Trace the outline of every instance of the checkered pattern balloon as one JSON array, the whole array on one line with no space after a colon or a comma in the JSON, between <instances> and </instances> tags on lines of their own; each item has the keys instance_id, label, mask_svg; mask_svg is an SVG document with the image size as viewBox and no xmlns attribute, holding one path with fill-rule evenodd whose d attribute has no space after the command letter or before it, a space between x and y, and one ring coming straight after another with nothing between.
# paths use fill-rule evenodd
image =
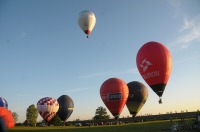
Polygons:
<instances>
[{"instance_id":1,"label":"checkered pattern balloon","mask_svg":"<svg viewBox=\"0 0 200 132\"><path fill-rule=\"evenodd\" d=\"M37 108L39 113L44 120L46 121L50 121L56 114L59 108L59 104L57 100L51 97L45 97L41 99L40 99L37 104Z\"/></svg>"},{"instance_id":2,"label":"checkered pattern balloon","mask_svg":"<svg viewBox=\"0 0 200 132\"><path fill-rule=\"evenodd\" d=\"M8 108L8 104L6 100L4 98L0 97L0 107Z\"/></svg>"}]
</instances>

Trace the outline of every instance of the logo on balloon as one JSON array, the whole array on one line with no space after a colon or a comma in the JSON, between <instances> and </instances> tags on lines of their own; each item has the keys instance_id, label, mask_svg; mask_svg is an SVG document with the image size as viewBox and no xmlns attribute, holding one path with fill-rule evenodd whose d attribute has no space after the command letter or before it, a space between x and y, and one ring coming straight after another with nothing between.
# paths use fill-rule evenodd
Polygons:
<instances>
[{"instance_id":1,"label":"logo on balloon","mask_svg":"<svg viewBox=\"0 0 200 132\"><path fill-rule=\"evenodd\" d=\"M145 72L151 64L152 65L153 65L150 61L146 60L146 58L142 61L142 65L141 63L140 66L143 70L143 72Z\"/></svg>"},{"instance_id":2,"label":"logo on balloon","mask_svg":"<svg viewBox=\"0 0 200 132\"><path fill-rule=\"evenodd\" d=\"M120 93L111 93L113 94L108 94L108 99L111 100L121 100L122 98L122 94Z\"/></svg>"},{"instance_id":3,"label":"logo on balloon","mask_svg":"<svg viewBox=\"0 0 200 132\"><path fill-rule=\"evenodd\" d=\"M128 98L131 99L134 97L134 94L129 94Z\"/></svg>"}]
</instances>

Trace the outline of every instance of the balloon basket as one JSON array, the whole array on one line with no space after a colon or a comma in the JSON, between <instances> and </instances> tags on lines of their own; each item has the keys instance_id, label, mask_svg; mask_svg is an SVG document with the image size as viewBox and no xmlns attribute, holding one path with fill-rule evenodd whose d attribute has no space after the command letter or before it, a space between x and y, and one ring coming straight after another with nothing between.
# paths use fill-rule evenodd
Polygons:
<instances>
[{"instance_id":1,"label":"balloon basket","mask_svg":"<svg viewBox=\"0 0 200 132\"><path fill-rule=\"evenodd\" d=\"M161 97L158 102L160 103L158 104L162 104L163 102Z\"/></svg>"}]
</instances>

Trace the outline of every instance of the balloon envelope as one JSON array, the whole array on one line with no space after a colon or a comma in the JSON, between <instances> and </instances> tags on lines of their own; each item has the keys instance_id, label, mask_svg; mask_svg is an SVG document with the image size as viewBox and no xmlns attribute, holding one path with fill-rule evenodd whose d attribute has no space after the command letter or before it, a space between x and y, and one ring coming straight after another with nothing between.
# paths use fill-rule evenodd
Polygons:
<instances>
[{"instance_id":1,"label":"balloon envelope","mask_svg":"<svg viewBox=\"0 0 200 132\"><path fill-rule=\"evenodd\" d=\"M57 111L58 111L59 107L58 101L55 99L51 97L45 97L41 99L37 102L37 107L38 111L41 116L45 121L49 121L55 116Z\"/></svg>"},{"instance_id":2,"label":"balloon envelope","mask_svg":"<svg viewBox=\"0 0 200 132\"><path fill-rule=\"evenodd\" d=\"M8 104L6 100L4 98L0 97L0 107L3 107L8 108Z\"/></svg>"},{"instance_id":3,"label":"balloon envelope","mask_svg":"<svg viewBox=\"0 0 200 132\"><path fill-rule=\"evenodd\" d=\"M159 97L162 97L162 95L164 91L170 75L172 67L172 59L169 51L165 46L160 43L156 42L148 42L141 47L138 52L137 55L136 59L137 67L140 73L143 78L147 83Z\"/></svg>"},{"instance_id":4,"label":"balloon envelope","mask_svg":"<svg viewBox=\"0 0 200 132\"><path fill-rule=\"evenodd\" d=\"M134 118L140 110L142 108L146 101L148 97L148 91L145 85L140 82L136 81L132 81L134 82L131 82L127 84L129 89L129 96L127 100L126 105L130 113Z\"/></svg>"},{"instance_id":5,"label":"balloon envelope","mask_svg":"<svg viewBox=\"0 0 200 132\"><path fill-rule=\"evenodd\" d=\"M6 126L3 119L0 117L0 132L6 132Z\"/></svg>"},{"instance_id":6,"label":"balloon envelope","mask_svg":"<svg viewBox=\"0 0 200 132\"><path fill-rule=\"evenodd\" d=\"M87 33L87 37L89 36L94 27L96 22L96 18L93 12L87 10L83 10L85 11L80 12L78 19L78 23L80 27L83 31L86 35Z\"/></svg>"},{"instance_id":7,"label":"balloon envelope","mask_svg":"<svg viewBox=\"0 0 200 132\"><path fill-rule=\"evenodd\" d=\"M7 108L1 107L0 108L0 116L4 122L7 128L11 128L14 127L15 123L13 116L11 112L11 110L10 112Z\"/></svg>"},{"instance_id":8,"label":"balloon envelope","mask_svg":"<svg viewBox=\"0 0 200 132\"><path fill-rule=\"evenodd\" d=\"M61 96L57 99L57 100L59 104L59 109L57 113L58 117L59 116L62 121L66 121L70 116L72 113L74 108L74 104L72 99L68 96L67 95L63 95Z\"/></svg>"},{"instance_id":9,"label":"balloon envelope","mask_svg":"<svg viewBox=\"0 0 200 132\"><path fill-rule=\"evenodd\" d=\"M128 97L129 92L127 84L122 80L117 78L111 78L107 80L101 85L100 92L100 94L101 98L106 106L115 118L115 119L119 119L118 118L123 109Z\"/></svg>"}]
</instances>

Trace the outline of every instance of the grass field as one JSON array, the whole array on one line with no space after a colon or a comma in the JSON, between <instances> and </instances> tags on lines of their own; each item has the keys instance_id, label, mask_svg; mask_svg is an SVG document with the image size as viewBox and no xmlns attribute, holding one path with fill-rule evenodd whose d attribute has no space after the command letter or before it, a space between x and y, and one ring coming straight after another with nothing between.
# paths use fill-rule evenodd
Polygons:
<instances>
[{"instance_id":1,"label":"grass field","mask_svg":"<svg viewBox=\"0 0 200 132\"><path fill-rule=\"evenodd\" d=\"M15 127L11 129L9 129L9 132L156 132L167 131L171 126L171 125L170 121L153 121L149 122L144 122L132 124L113 125L101 126L91 126L90 128L87 126L75 127L77 126L63 126L37 127L24 127L26 126L19 127ZM197 132L200 130L192 130L186 129L188 130L179 130L182 132ZM192 123L188 121L189 125L190 124Z\"/></svg>"}]
</instances>

